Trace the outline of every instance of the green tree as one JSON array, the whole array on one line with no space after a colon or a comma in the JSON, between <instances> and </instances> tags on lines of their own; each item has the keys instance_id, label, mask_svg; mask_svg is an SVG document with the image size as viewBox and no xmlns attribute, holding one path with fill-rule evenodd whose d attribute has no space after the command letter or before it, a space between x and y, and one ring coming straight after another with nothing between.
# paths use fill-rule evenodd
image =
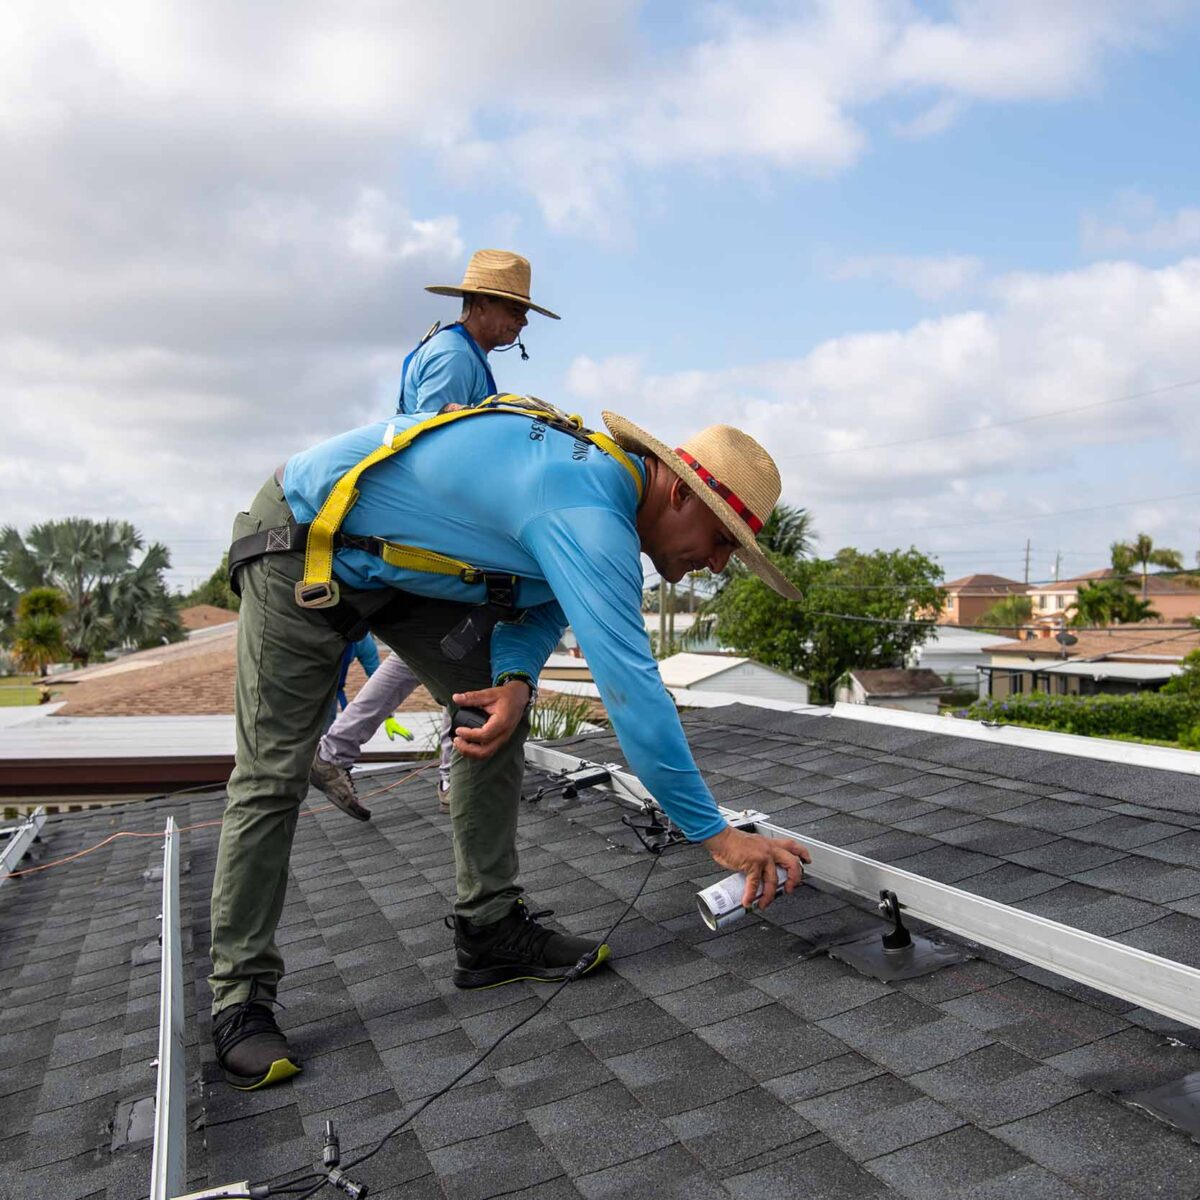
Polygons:
<instances>
[{"instance_id":1,"label":"green tree","mask_svg":"<svg viewBox=\"0 0 1200 1200\"><path fill-rule=\"evenodd\" d=\"M16 606L16 621L12 630L12 644L13 654L19 669L41 676L50 664L61 660L67 656L61 619L68 609L67 601L60 591L52 588L35 588L21 597Z\"/></svg>"},{"instance_id":2,"label":"green tree","mask_svg":"<svg viewBox=\"0 0 1200 1200\"><path fill-rule=\"evenodd\" d=\"M1183 561L1181 551L1168 548L1155 548L1152 536L1140 531L1135 539L1127 543L1115 543L1111 546L1113 567L1120 574L1127 574L1135 564L1140 566L1142 600L1148 599L1148 580L1149 566L1154 565L1175 570L1182 569Z\"/></svg>"},{"instance_id":3,"label":"green tree","mask_svg":"<svg viewBox=\"0 0 1200 1200\"><path fill-rule=\"evenodd\" d=\"M1166 683L1160 690L1163 693L1183 696L1200 701L1200 648L1185 656L1182 662L1182 673Z\"/></svg>"},{"instance_id":4,"label":"green tree","mask_svg":"<svg viewBox=\"0 0 1200 1200\"><path fill-rule=\"evenodd\" d=\"M732 576L723 590L706 604L705 612L716 619L723 643L745 655L807 678L816 702L831 702L836 681L849 669L902 666L910 650L932 636L932 625L911 621L914 611L941 608L941 567L916 550L866 553L844 548L833 559L776 559L779 566L803 593L803 599L794 603L777 595L756 577L743 570Z\"/></svg>"},{"instance_id":5,"label":"green tree","mask_svg":"<svg viewBox=\"0 0 1200 1200\"><path fill-rule=\"evenodd\" d=\"M767 519L757 537L758 545L771 552L787 559L810 557L816 538L811 512L807 509L780 503Z\"/></svg>"},{"instance_id":6,"label":"green tree","mask_svg":"<svg viewBox=\"0 0 1200 1200\"><path fill-rule=\"evenodd\" d=\"M1086 584L1079 589L1069 623L1073 626L1102 626L1116 624L1131 624L1159 616L1148 601L1135 595L1124 579L1113 578L1100 580Z\"/></svg>"},{"instance_id":7,"label":"green tree","mask_svg":"<svg viewBox=\"0 0 1200 1200\"><path fill-rule=\"evenodd\" d=\"M159 543L151 544L137 563L134 555L145 547L144 540L134 527L125 521L70 518L35 525L24 539L12 526L0 530L0 577L20 591L49 586L62 592L68 607L62 619L63 633L71 660L83 664L111 647L144 646L182 638L183 632L162 575L170 561L167 549Z\"/></svg>"},{"instance_id":8,"label":"green tree","mask_svg":"<svg viewBox=\"0 0 1200 1200\"><path fill-rule=\"evenodd\" d=\"M1026 595L1012 594L1001 599L982 615L977 628L986 629L994 629L1000 632L1010 632L1017 637L1021 627L1028 624L1032 617L1032 598Z\"/></svg>"},{"instance_id":9,"label":"green tree","mask_svg":"<svg viewBox=\"0 0 1200 1200\"><path fill-rule=\"evenodd\" d=\"M235 611L240 609L240 597L233 591L228 578L228 555L224 554L219 565L210 578L186 595L180 597L178 602L180 607L205 604Z\"/></svg>"}]
</instances>

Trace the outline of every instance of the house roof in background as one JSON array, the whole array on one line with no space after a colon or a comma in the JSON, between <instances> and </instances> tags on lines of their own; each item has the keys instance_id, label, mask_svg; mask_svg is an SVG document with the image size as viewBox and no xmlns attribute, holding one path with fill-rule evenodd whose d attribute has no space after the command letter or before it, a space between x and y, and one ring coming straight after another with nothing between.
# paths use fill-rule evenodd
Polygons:
<instances>
[{"instance_id":1,"label":"house roof in background","mask_svg":"<svg viewBox=\"0 0 1200 1200\"><path fill-rule=\"evenodd\" d=\"M959 594L994 595L1004 595L1012 593L1023 593L1028 586L1024 583L993 574L981 573L974 573L946 583L942 585L943 590L955 592Z\"/></svg>"},{"instance_id":2,"label":"house roof in background","mask_svg":"<svg viewBox=\"0 0 1200 1200\"><path fill-rule=\"evenodd\" d=\"M1107 630L1067 630L1078 639L1076 643L1065 647L1066 658L1128 658L1169 662L1178 661L1200 646L1200 631L1192 626L1145 623L1138 626L1116 626ZM987 653L1035 658L1062 658L1064 649L1054 638L1035 638L994 643L983 647Z\"/></svg>"},{"instance_id":3,"label":"house roof in background","mask_svg":"<svg viewBox=\"0 0 1200 1200\"><path fill-rule=\"evenodd\" d=\"M1196 1197L1200 1147L1113 1096L1200 1070L1200 1033L986 950L967 962L909 982L880 983L821 953L834 940L883 926L873 911L813 886L713 935L696 918L694 891L717 876L700 847L670 852L657 866L632 916L614 933L612 967L576 983L359 1171L377 1197L678 1198L842 1197L846 1200L1058 1200ZM804 834L1193 965L1200 965L1200 778L961 738L921 727L728 707L685 718L699 762L723 802L750 803ZM217 830L199 826L183 841L189 1073L202 1077L189 1135L190 1189L310 1169L326 1117L337 1123L344 1155L368 1145L533 1009L544 992L524 984L464 994L450 985L450 934L441 923L453 891L452 835L425 776L369 801L377 816L365 826L319 804L299 819L280 939L289 964L281 1020L307 1065L293 1081L261 1093L234 1093L218 1081L208 1041L207 907ZM115 840L90 856L0 889L0 977L8 1043L0 1077L4 1158L26 1194L77 1200L137 1196L145 1191L150 1151L143 1143L113 1153L108 1126L120 1101L152 1094L158 967L134 955L156 937L160 886L142 874L162 861L158 840ZM529 898L578 933L603 931L638 888L649 865L608 797L589 792L522 805L518 835ZM202 826L220 816L221 793L50 820L39 855L56 859L120 830L155 832L170 811L181 824ZM615 740L600 734L568 743L581 757L620 759ZM364 793L400 776L386 773L360 785Z\"/></svg>"},{"instance_id":4,"label":"house roof in background","mask_svg":"<svg viewBox=\"0 0 1200 1200\"><path fill-rule=\"evenodd\" d=\"M206 604L184 607L179 614L181 623L186 630L193 630L236 622L239 616L236 611Z\"/></svg>"},{"instance_id":5,"label":"house roof in background","mask_svg":"<svg viewBox=\"0 0 1200 1200\"><path fill-rule=\"evenodd\" d=\"M1200 598L1200 585L1187 582L1188 578L1174 573L1168 574L1149 573L1146 580L1146 590L1149 595L1182 595ZM1117 573L1111 568L1102 568L1064 580L1029 585L1030 592L1061 593L1075 593L1084 585L1117 578ZM1142 582L1139 572L1131 572L1124 576L1132 590L1142 591Z\"/></svg>"},{"instance_id":6,"label":"house roof in background","mask_svg":"<svg viewBox=\"0 0 1200 1200\"><path fill-rule=\"evenodd\" d=\"M206 628L182 642L124 655L120 658L50 678L53 689L64 683L56 699L63 701L61 715L83 717L232 715L234 703L237 621ZM429 711L438 707L424 687L420 687L400 707L402 711ZM346 689L349 699L354 697L367 678L357 660L351 666Z\"/></svg>"},{"instance_id":7,"label":"house roof in background","mask_svg":"<svg viewBox=\"0 0 1200 1200\"><path fill-rule=\"evenodd\" d=\"M934 670L923 668L890 668L874 670L854 669L847 673L860 684L867 696L900 697L946 692L953 690Z\"/></svg>"}]
</instances>

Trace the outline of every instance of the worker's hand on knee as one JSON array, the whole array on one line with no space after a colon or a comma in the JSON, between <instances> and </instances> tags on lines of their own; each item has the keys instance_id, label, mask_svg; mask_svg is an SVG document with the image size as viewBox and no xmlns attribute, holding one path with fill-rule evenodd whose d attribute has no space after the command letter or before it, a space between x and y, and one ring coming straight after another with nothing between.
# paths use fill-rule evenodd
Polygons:
<instances>
[{"instance_id":1,"label":"worker's hand on knee","mask_svg":"<svg viewBox=\"0 0 1200 1200\"><path fill-rule=\"evenodd\" d=\"M745 874L747 881L742 901L744 908L753 906L760 887L763 893L756 906L764 910L775 898L778 884L776 867L782 867L788 872L783 891L791 893L803 878L802 864L811 862L811 856L803 845L791 839L777 839L743 831L728 826L720 833L705 840L704 844L718 865Z\"/></svg>"},{"instance_id":2,"label":"worker's hand on knee","mask_svg":"<svg viewBox=\"0 0 1200 1200\"><path fill-rule=\"evenodd\" d=\"M460 726L454 729L454 747L466 758L487 759L507 742L524 715L531 693L529 686L523 680L510 680L501 686L452 695L456 706L481 709L488 714L488 721L479 729Z\"/></svg>"}]
</instances>

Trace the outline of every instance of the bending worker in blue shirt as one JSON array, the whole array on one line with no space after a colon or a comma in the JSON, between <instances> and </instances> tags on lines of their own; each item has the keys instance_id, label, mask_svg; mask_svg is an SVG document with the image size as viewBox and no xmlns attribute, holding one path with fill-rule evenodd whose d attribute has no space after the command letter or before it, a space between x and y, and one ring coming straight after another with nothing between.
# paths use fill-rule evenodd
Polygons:
<instances>
[{"instance_id":1,"label":"bending worker in blue shirt","mask_svg":"<svg viewBox=\"0 0 1200 1200\"><path fill-rule=\"evenodd\" d=\"M519 344L529 308L557 320L557 315L530 301L531 268L526 259L512 252L486 249L472 255L460 285L427 287L433 294L462 296L463 306L459 321L443 329L435 326L403 363L397 413L435 413L444 408L473 405L498 391L486 358L491 351ZM368 821L371 812L359 802L350 773L366 743L419 684L417 676L399 655L393 653L333 723L319 742L310 771L310 781L349 816ZM448 711L441 724L437 794L442 812L450 809L451 728Z\"/></svg>"},{"instance_id":2,"label":"bending worker in blue shirt","mask_svg":"<svg viewBox=\"0 0 1200 1200\"><path fill-rule=\"evenodd\" d=\"M350 431L293 457L237 519L229 562L243 593L239 626L235 769L230 780L212 896L213 1037L226 1079L244 1089L272 1083L300 1069L271 1013L284 962L273 938L283 904L291 841L311 759L345 639L364 624L410 664L438 701L485 711L482 728L456 727L452 790L457 896L453 918L456 986L476 989L516 980L560 980L582 960L589 971L608 957L608 946L539 925L522 899L515 842L531 686L569 621L579 639L629 765L676 824L723 868L747 872L746 904L763 888L762 908L776 895L776 866L786 869L786 891L798 885L803 846L740 831L726 824L697 769L651 650L641 612L643 551L668 582L696 569L723 570L733 552L785 596L799 595L754 541L781 492L776 464L755 440L730 426L712 426L673 450L622 416L603 414L610 433L594 433L537 401L509 396L434 417L404 416Z\"/></svg>"}]
</instances>

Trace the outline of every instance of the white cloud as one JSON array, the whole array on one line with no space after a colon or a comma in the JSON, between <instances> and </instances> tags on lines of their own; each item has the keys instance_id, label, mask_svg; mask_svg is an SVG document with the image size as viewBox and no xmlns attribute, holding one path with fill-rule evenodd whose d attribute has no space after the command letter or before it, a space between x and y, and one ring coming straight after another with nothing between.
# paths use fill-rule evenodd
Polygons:
<instances>
[{"instance_id":1,"label":"white cloud","mask_svg":"<svg viewBox=\"0 0 1200 1200\"><path fill-rule=\"evenodd\" d=\"M882 255L851 257L838 264L833 273L834 278L844 280L882 279L928 300L937 300L972 286L982 275L982 262L973 256L916 256Z\"/></svg>"},{"instance_id":2,"label":"white cloud","mask_svg":"<svg viewBox=\"0 0 1200 1200\"><path fill-rule=\"evenodd\" d=\"M764 442L780 462L786 500L813 508L826 550L847 541L979 546L981 530L946 528L1023 513L1055 511L1194 490L1194 477L1173 480L1119 466L1131 448L1152 438L1171 442L1173 460L1194 463L1200 456L1200 386L1117 404L1096 404L1200 378L1200 257L1155 270L1130 263L1107 263L1060 274L1015 273L989 284L987 307L926 320L906 329L848 335L820 343L802 357L702 371L649 375L636 359L576 360L568 380L573 393L591 405L618 408L670 443L709 423L733 419ZM1102 548L1137 522L1192 554L1195 500L1099 513L1088 527L1087 545ZM1083 405L1098 406L1047 420L1026 418ZM982 432L927 441L930 435L979 428ZM1059 527L1041 522L1035 532Z\"/></svg>"},{"instance_id":3,"label":"white cloud","mask_svg":"<svg viewBox=\"0 0 1200 1200\"><path fill-rule=\"evenodd\" d=\"M1172 213L1162 214L1154 197L1136 190L1124 192L1103 215L1086 213L1081 222L1081 241L1086 252L1093 255L1121 254L1133 251L1166 252L1170 253L1200 247L1200 207L1183 207Z\"/></svg>"}]
</instances>

